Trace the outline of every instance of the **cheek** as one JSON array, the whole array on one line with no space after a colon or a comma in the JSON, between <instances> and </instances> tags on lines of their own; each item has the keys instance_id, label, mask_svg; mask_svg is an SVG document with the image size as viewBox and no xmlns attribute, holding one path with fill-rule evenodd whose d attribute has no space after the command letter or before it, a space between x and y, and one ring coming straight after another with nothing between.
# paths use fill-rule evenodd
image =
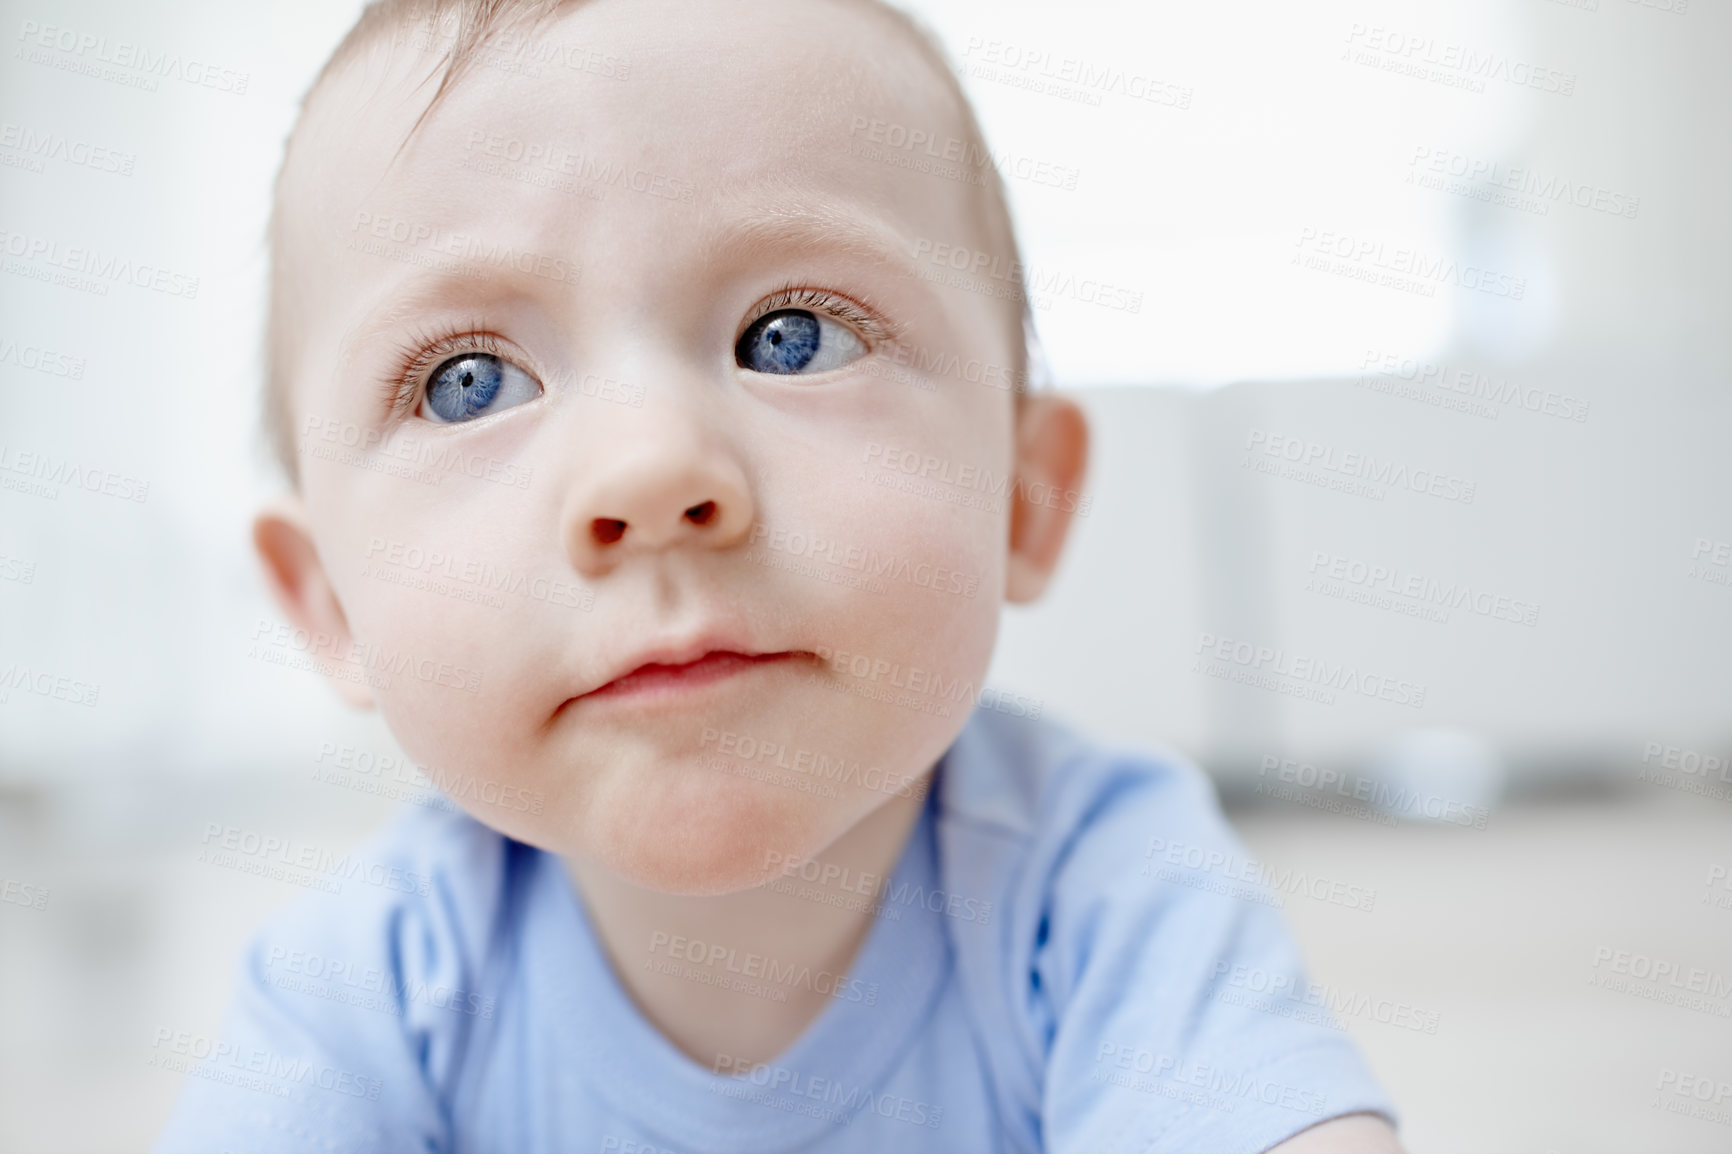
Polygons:
<instances>
[{"instance_id":1,"label":"cheek","mask_svg":"<svg viewBox=\"0 0 1732 1154\"><path fill-rule=\"evenodd\" d=\"M530 738L563 699L563 662L594 626L595 599L538 531L532 503L521 490L444 478L437 487L404 478L367 478L323 495L331 497L319 548L354 637L354 654L395 737L417 762L486 786L548 790L537 774ZM530 817L519 808L491 806L458 797L478 818L507 832Z\"/></svg>"},{"instance_id":2,"label":"cheek","mask_svg":"<svg viewBox=\"0 0 1732 1154\"><path fill-rule=\"evenodd\" d=\"M834 649L850 651L846 677L870 683L889 675L886 666L917 667L923 673L977 683L989 660L996 633L1003 586L1011 486L1007 463L954 448L945 456L943 429L926 445L908 436L870 446L870 459L856 452L851 465L785 488L775 501L777 521L811 530L803 541L790 534L782 541L782 557L806 563L795 597L826 602L820 617ZM950 445L966 444L965 436L948 437Z\"/></svg>"},{"instance_id":3,"label":"cheek","mask_svg":"<svg viewBox=\"0 0 1732 1154\"><path fill-rule=\"evenodd\" d=\"M573 661L610 627L607 597L586 598L556 542L557 514L536 484L525 491L448 477L436 485L333 467L309 470L309 504L317 498L321 548L387 723L412 758L471 788L452 794L478 821L555 853L588 853L638 883L675 892L722 892L760 882L772 851L787 859L813 856L877 807L924 794L924 774L959 732L978 695L997 632L1008 488L895 488L830 465L805 480L765 479L759 520L782 536L758 538L708 560L703 578L719 592L751 605L782 645L825 654L690 714L641 725L590 724L558 710L574 680Z\"/></svg>"},{"instance_id":4,"label":"cheek","mask_svg":"<svg viewBox=\"0 0 1732 1154\"><path fill-rule=\"evenodd\" d=\"M985 512L941 504L923 497L889 493L875 508L853 520L856 532L867 541L874 592L857 599L848 614L837 616L835 647L851 649L845 676L856 683L873 684L893 675L916 693L955 697L941 682L952 680L977 684L989 660L997 629L999 593L1004 583L1002 549L992 547L1000 531L997 518Z\"/></svg>"},{"instance_id":5,"label":"cheek","mask_svg":"<svg viewBox=\"0 0 1732 1154\"><path fill-rule=\"evenodd\" d=\"M790 622L785 643L816 650L822 658L719 721L708 736L695 732L685 753L704 776L670 781L657 806L682 815L681 827L707 846L715 866L760 867L770 849L790 858L810 857L877 806L924 792L923 775L954 739L978 698L996 637L1004 573L1007 485L959 503L935 488L911 490L877 483L859 466L818 472L797 482L766 478L758 534L729 583ZM667 842L646 825L640 836L623 826L618 859L652 860L665 851ZM626 793L644 780L633 773L619 778L622 806L643 795Z\"/></svg>"}]
</instances>

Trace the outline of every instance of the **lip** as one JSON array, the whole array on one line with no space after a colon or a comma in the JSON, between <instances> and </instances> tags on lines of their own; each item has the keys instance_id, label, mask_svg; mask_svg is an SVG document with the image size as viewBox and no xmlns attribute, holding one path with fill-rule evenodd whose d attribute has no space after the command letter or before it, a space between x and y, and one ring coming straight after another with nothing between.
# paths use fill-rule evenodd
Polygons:
<instances>
[{"instance_id":1,"label":"lip","mask_svg":"<svg viewBox=\"0 0 1732 1154\"><path fill-rule=\"evenodd\" d=\"M812 656L804 651L763 651L723 639L708 638L686 643L654 647L629 659L620 668L624 671L591 690L577 696L574 701L607 700L648 701L680 697L767 666Z\"/></svg>"}]
</instances>

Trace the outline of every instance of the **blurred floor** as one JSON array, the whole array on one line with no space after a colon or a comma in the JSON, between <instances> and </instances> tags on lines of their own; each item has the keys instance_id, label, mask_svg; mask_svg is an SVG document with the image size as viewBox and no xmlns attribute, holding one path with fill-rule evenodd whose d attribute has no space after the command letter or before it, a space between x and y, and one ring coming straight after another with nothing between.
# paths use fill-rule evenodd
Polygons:
<instances>
[{"instance_id":1,"label":"blurred floor","mask_svg":"<svg viewBox=\"0 0 1732 1154\"><path fill-rule=\"evenodd\" d=\"M1663 1070L1732 1084L1732 890L1709 882L1732 866L1732 806L1643 786L1620 794L1537 803L1494 813L1485 830L1389 826L1288 808L1234 810L1233 818L1259 861L1336 884L1337 903L1292 893L1283 901L1314 972L1404 1112L1404 1139L1411 1154L1583 1154L1632 1151L1702 1154L1732 1150L1732 1097L1721 1102L1721 1122L1662 1109L1689 1100L1659 1093ZM389 803L303 779L278 777L246 789L185 791L148 783L71 807L38 797L0 798L0 877L50 890L43 910L0 901L0 1150L15 1154L135 1151L146 1147L167 1118L180 1078L147 1065L158 1028L214 1034L237 952L257 920L297 890L197 862L207 821L292 837L340 852L385 815ZM1694 1009L1590 984L1619 951L1701 969L1722 983ZM1340 903L1345 886L1376 893L1369 911Z\"/></svg>"},{"instance_id":2,"label":"blurred floor","mask_svg":"<svg viewBox=\"0 0 1732 1154\"><path fill-rule=\"evenodd\" d=\"M1493 813L1486 829L1385 827L1370 822L1282 810L1234 813L1235 823L1258 859L1378 890L1370 914L1302 897L1287 897L1285 908L1318 983L1349 993L1403 1002L1435 1015L1436 1034L1380 1023L1362 1014L1343 1018L1402 1111L1404 1141L1411 1154L1579 1154L1644 1151L1692 1154L1732 1151L1732 1093L1720 1101L1720 1122L1670 1113L1654 1104L1680 1106L1675 1095L1658 1096L1661 1071L1670 1070L1732 1085L1732 892L1722 880L1732 862L1732 805L1641 786L1624 793L1531 804ZM1702 996L1706 1011L1646 999L1664 986L1634 980L1635 994L1591 985L1591 977L1612 978L1619 950L1706 971L1720 996Z\"/></svg>"}]
</instances>

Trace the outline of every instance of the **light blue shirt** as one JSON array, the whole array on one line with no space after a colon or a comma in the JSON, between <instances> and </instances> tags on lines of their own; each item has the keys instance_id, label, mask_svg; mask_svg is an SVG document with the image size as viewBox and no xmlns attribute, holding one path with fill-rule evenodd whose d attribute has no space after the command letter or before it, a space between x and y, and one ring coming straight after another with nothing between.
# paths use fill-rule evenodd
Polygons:
<instances>
[{"instance_id":1,"label":"light blue shirt","mask_svg":"<svg viewBox=\"0 0 1732 1154\"><path fill-rule=\"evenodd\" d=\"M153 1060L191 1075L158 1152L370 1150L727 1154L1021 1151L1254 1154L1332 1116L1367 1111L1394 1116L1348 1038L1311 997L1289 934L1199 771L1172 757L1102 750L1062 727L979 709L939 764L927 807L890 879L803 880L796 871L771 883L821 901L855 900L878 910L851 973L814 986L832 999L788 1051L765 1065L689 1060L640 1015L613 974L560 860L456 813L405 812L366 849L374 882L305 896L271 921L246 954L221 1041L159 1032ZM780 984L815 980L696 943L664 943L669 965L751 996L774 997Z\"/></svg>"}]
</instances>

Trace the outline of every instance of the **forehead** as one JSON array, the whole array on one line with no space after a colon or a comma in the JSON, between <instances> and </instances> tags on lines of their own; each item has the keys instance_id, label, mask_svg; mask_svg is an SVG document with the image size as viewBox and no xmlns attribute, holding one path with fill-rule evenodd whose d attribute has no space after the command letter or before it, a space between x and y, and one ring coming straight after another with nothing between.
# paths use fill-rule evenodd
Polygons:
<instances>
[{"instance_id":1,"label":"forehead","mask_svg":"<svg viewBox=\"0 0 1732 1154\"><path fill-rule=\"evenodd\" d=\"M282 185L288 256L353 248L370 233L396 244L471 234L586 264L691 258L692 243L748 221L760 231L826 229L833 243L986 244L979 182L940 179L916 169L884 142L920 140L924 152L980 157L955 91L898 19L869 3L834 0L586 0L531 31L512 30L481 53L411 137L435 85L428 77L448 42L413 25L386 32L329 76L310 102Z\"/></svg>"}]
</instances>

